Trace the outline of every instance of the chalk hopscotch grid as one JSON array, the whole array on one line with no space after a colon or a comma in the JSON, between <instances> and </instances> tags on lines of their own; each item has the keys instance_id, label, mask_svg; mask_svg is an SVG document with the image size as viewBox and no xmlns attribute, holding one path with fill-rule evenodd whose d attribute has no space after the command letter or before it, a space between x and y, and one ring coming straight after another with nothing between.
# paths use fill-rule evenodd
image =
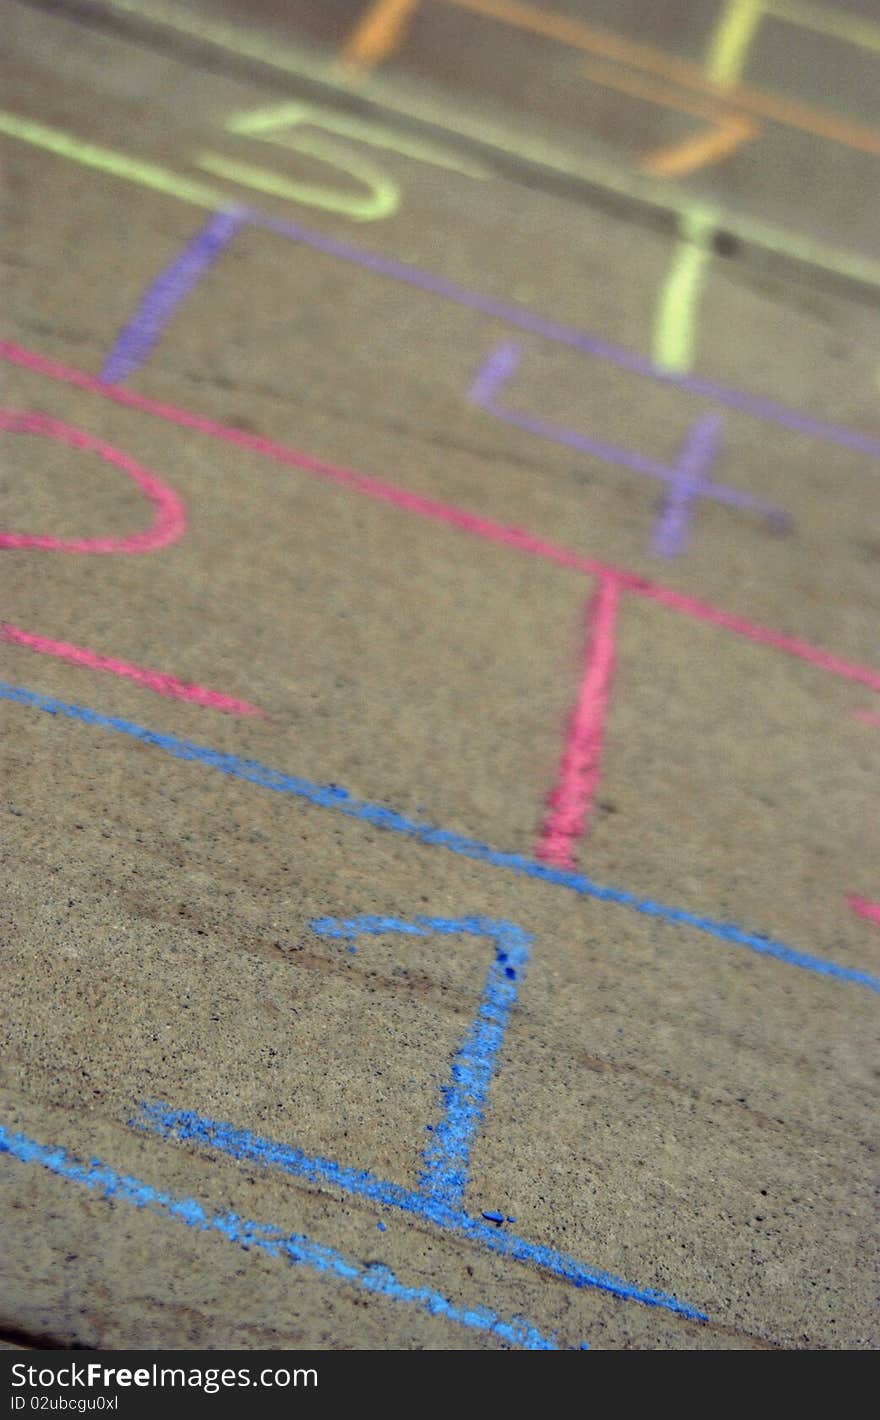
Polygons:
<instances>
[{"instance_id":1,"label":"chalk hopscotch grid","mask_svg":"<svg viewBox=\"0 0 880 1420\"><path fill-rule=\"evenodd\" d=\"M26 1162L38 1162L60 1176L85 1184L106 1196L121 1197L138 1207L148 1206L203 1230L213 1229L246 1247L257 1246L274 1256L285 1255L290 1262L333 1275L394 1299L412 1302L439 1316L487 1331L530 1349L553 1349L556 1343L517 1318L506 1324L486 1307L463 1312L433 1291L403 1287L389 1270L375 1263L366 1267L297 1235L287 1237L275 1226L242 1221L232 1214L209 1217L194 1200L175 1199L93 1161L87 1168L69 1159L63 1149L50 1149L0 1127L0 1150ZM523 967L528 948L521 944L502 954L499 946L476 1022L453 1066L453 1084L446 1090L447 1112L425 1157L419 1192L406 1194L406 1199L431 1207L452 1210L463 1192L467 1177L468 1143L479 1124L484 1093L468 1093L456 1071L477 1069L485 1093L492 1078L491 1058L500 1046L507 1017L498 989L506 982L492 979L502 962L518 963L502 967L507 980ZM218 213L146 294L129 326L123 330L101 373L102 382L117 383L143 365L178 306L247 218L246 212ZM687 446L683 451L682 466L664 472L670 491L654 535L653 548L665 555L677 555L684 545L691 504L695 496L714 496L720 488L722 501L761 508L769 518L785 516L760 500L723 496L735 492L709 482L704 465L711 458L719 421L713 417L711 433L697 426L688 437L696 451L692 460ZM196 1138L198 1129L211 1140L210 1147L228 1149L232 1140L242 1158L245 1139L257 1154L284 1148L224 1125L181 1111L163 1111L157 1106L143 1105L142 1125L179 1138ZM341 924L325 918L311 924L324 934L355 937L363 932L394 931L415 932L480 930L480 919L417 919L414 925L391 919L363 919ZM488 1234L484 1242L523 1243L452 1212L450 1226ZM669 1308L703 1320L702 1314L660 1294L630 1292L624 1293L655 1305L676 1304ZM541 422L493 408L489 411L545 436L554 437ZM317 1173L319 1164L338 1169L332 1162L298 1156ZM873 980L837 967L830 974ZM572 442L579 437L564 429L562 442ZM52 713L83 708L57 704ZM298 1171L290 1165L296 1150L284 1161L290 1173ZM378 1189L395 1189L379 1180L373 1180ZM505 930L519 931L510 924L494 924ZM389 1197L388 1206L408 1206ZM621 1279L610 1278L612 1292ZM575 1285L604 1285L579 1281ZM863 911L860 899L855 911Z\"/></svg>"},{"instance_id":2,"label":"chalk hopscotch grid","mask_svg":"<svg viewBox=\"0 0 880 1420\"><path fill-rule=\"evenodd\" d=\"M880 453L880 443L847 428L825 424L766 400L659 364L570 327L540 317L520 305L491 298L412 265L373 253L289 221L269 218L251 208L215 213L147 290L129 323L123 328L101 374L102 382L118 381L136 371L152 351L180 305L245 224L262 227L384 277L391 278L611 362L635 374L646 376L797 430L867 452ZM675 558L687 549L695 501L701 497L759 513L779 533L791 531L790 515L763 498L713 481L710 470L717 457L721 426L720 414L703 415L689 427L674 467L501 405L496 395L520 365L519 346L505 341L486 358L467 393L471 403L511 425L666 484L666 495L653 529L649 550L660 557ZM575 867L574 850L590 824L600 774L615 655L616 615L603 633L599 617L585 659L577 696L570 714L553 786L547 796L544 817L535 848L536 856L563 867ZM603 579L597 592L599 605L619 592ZM606 677L597 692L596 681L604 664Z\"/></svg>"},{"instance_id":3,"label":"chalk hopscotch grid","mask_svg":"<svg viewBox=\"0 0 880 1420\"><path fill-rule=\"evenodd\" d=\"M481 1110L454 1084L449 1089L447 1115L430 1150L426 1152L420 1192L401 1192L395 1186L363 1174L353 1184L352 1172L331 1161L307 1157L224 1124L181 1111L162 1111L160 1106L145 1106L142 1122L167 1135L193 1140L197 1135L211 1147L279 1166L299 1176L323 1176L355 1193L366 1193L387 1206L400 1207L449 1228L506 1257L539 1265L579 1286L595 1286L622 1296L704 1319L697 1311L664 1294L636 1288L620 1279L585 1267L574 1260L506 1233L502 1234L454 1209L465 1187L467 1150L461 1134L477 1127ZM153 1204L202 1228L213 1228L245 1246L255 1243L269 1252L395 1298L413 1303L465 1325L489 1331L530 1348L555 1345L519 1319L504 1324L487 1307L463 1312L435 1293L403 1287L386 1268L363 1268L301 1237L287 1238L275 1227L248 1223L240 1230L239 1220L220 1217L210 1220L193 1200L171 1200L152 1191L149 1195ZM486 1037L478 1020L461 1055L483 1070L486 1090L492 1074L485 1058ZM327 921L313 924L337 935L356 935L355 930L390 930L391 918L338 925ZM49 1165L36 1142L18 1138L19 1157ZM599 593L613 596L615 612L618 587L611 577L600 583ZM497 1013L497 1003L487 999L481 1010ZM395 923L395 930L419 930L418 926ZM517 972L515 966L504 967L506 977Z\"/></svg>"},{"instance_id":4,"label":"chalk hopscotch grid","mask_svg":"<svg viewBox=\"0 0 880 1420\"><path fill-rule=\"evenodd\" d=\"M516 343L503 342L485 359L468 392L469 401L497 418L534 435L557 442L635 473L667 483L667 496L652 533L650 551L670 559L686 551L693 503L699 496L760 513L779 531L790 530L790 516L766 500L712 480L709 473L717 455L721 416L709 414L696 421L686 436L677 465L671 466L545 420L522 414L501 405L496 396L517 370L522 356ZM119 384L136 372L149 358L179 308L245 224L262 225L257 214L237 209L214 214L147 288L130 320L123 326L100 373L101 383Z\"/></svg>"}]
</instances>

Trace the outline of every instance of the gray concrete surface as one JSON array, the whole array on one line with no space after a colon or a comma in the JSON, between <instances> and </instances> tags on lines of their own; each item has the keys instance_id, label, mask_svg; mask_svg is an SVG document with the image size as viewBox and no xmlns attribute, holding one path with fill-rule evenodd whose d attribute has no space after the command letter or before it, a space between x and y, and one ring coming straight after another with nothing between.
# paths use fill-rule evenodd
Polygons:
<instances>
[{"instance_id":1,"label":"gray concrete surface","mask_svg":"<svg viewBox=\"0 0 880 1420\"><path fill-rule=\"evenodd\" d=\"M5 363L3 406L43 417L4 439L3 527L38 536L123 539L150 521L140 491L108 460L45 432L52 419L122 453L175 490L187 513L186 535L142 556L5 547L4 682L2 1201L0 1332L33 1345L411 1349L553 1344L600 1348L875 1347L877 887L877 311L824 278L783 281L734 258L711 258L696 313L694 377L712 381L718 398L541 334L532 316L649 358L678 238L637 218L488 172L480 178L345 139L401 192L396 212L365 223L207 174L202 153L267 167L290 182L328 184L327 163L228 134L227 118L298 96L297 83L177 48L163 30L124 35L89 5L70 15L16 2L8 8L3 137L5 338L32 354ZM789 534L749 509L700 499L682 556L651 551L663 485L487 412L466 397L476 372L499 343L514 340L522 361L499 405L669 464L699 417L722 416L716 480L787 511ZM627 570L593 820L574 847L576 872L535 877L534 856L585 668L585 609L596 588L596 564L568 565L560 550ZM115 394L56 368L96 375L152 284L211 215L192 200L195 183L315 234L322 248L251 222L219 255ZM425 919L516 923L531 939L529 964L514 978L518 994L490 1070L485 1035L462 1056L495 947L477 932L391 929ZM450 1079L480 1114L461 1197L426 1202L422 1172ZM118 670L121 662L249 702L263 717L228 714ZM452 29L429 80L456 109L452 19L424 11ZM308 6L290 6L288 43L332 38ZM370 915L388 928L350 941L319 926ZM768 419L724 402L732 389L776 404ZM401 261L466 293L401 281ZM874 201L854 168L838 174L856 204ZM511 95L467 96L493 118ZM428 62L415 34L399 67ZM370 272L352 258L367 251L393 264ZM544 113L563 136L582 120Z\"/></svg>"}]
</instances>

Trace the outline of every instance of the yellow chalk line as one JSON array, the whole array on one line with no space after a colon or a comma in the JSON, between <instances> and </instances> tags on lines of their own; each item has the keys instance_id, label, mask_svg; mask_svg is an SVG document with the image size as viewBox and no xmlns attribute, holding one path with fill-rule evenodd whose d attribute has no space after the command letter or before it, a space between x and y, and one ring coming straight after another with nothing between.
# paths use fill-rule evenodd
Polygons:
<instances>
[{"instance_id":1,"label":"yellow chalk line","mask_svg":"<svg viewBox=\"0 0 880 1420\"><path fill-rule=\"evenodd\" d=\"M59 130L5 111L0 111L0 132L65 158L197 205L215 211L230 206L228 194L199 182L189 180L156 165L136 159L117 151L89 143Z\"/></svg>"},{"instance_id":2,"label":"yellow chalk line","mask_svg":"<svg viewBox=\"0 0 880 1420\"><path fill-rule=\"evenodd\" d=\"M676 245L670 267L660 292L654 323L653 357L657 366L678 374L692 368L695 360L699 303L711 254L711 234L721 221L720 214L715 213L713 225L707 225L707 210L695 205L681 221L681 239ZM720 86L731 87L739 81L750 47L761 21L763 12L761 0L729 0L722 11L711 39L705 65L708 78Z\"/></svg>"},{"instance_id":3,"label":"yellow chalk line","mask_svg":"<svg viewBox=\"0 0 880 1420\"><path fill-rule=\"evenodd\" d=\"M741 78L748 54L762 17L764 7L763 0L728 0L721 14L710 44L705 65L707 76L711 81L721 87L734 87Z\"/></svg>"},{"instance_id":4,"label":"yellow chalk line","mask_svg":"<svg viewBox=\"0 0 880 1420\"><path fill-rule=\"evenodd\" d=\"M362 119L306 101L297 101L272 105L264 109L248 110L227 120L224 126L229 132L243 136L261 137L282 126L299 124L319 127L333 134L359 141L376 148L382 149L483 181L491 175L489 168L475 160L463 158L432 142L403 135L396 130L369 119Z\"/></svg>"},{"instance_id":5,"label":"yellow chalk line","mask_svg":"<svg viewBox=\"0 0 880 1420\"><path fill-rule=\"evenodd\" d=\"M393 214L400 205L400 190L375 167L342 151L329 140L313 135L298 134L289 138L282 144L316 159L329 162L348 171L356 180L373 189L371 196L361 198L347 193L288 179L268 169L207 151L197 155L196 162L199 167L214 175L276 197L344 215L355 221L372 221Z\"/></svg>"}]
</instances>

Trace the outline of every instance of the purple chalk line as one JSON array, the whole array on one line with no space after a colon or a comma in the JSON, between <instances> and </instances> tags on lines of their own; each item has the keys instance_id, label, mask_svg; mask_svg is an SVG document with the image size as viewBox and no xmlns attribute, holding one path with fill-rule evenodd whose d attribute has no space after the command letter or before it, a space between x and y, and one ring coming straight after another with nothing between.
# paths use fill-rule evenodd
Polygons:
<instances>
[{"instance_id":1,"label":"purple chalk line","mask_svg":"<svg viewBox=\"0 0 880 1420\"><path fill-rule=\"evenodd\" d=\"M619 367L807 435L880 459L880 440L861 431L828 423L770 400L697 375L670 372L633 351L538 314L517 303L487 295L413 265L356 246L287 219L274 218L249 208L217 214L147 291L130 323L121 333L100 377L105 383L116 382L141 365L177 306L244 222L268 230L313 249L442 298L585 353L609 361Z\"/></svg>"},{"instance_id":2,"label":"purple chalk line","mask_svg":"<svg viewBox=\"0 0 880 1420\"><path fill-rule=\"evenodd\" d=\"M498 404L494 397L501 386L517 369L520 357L518 347L511 342L505 342L493 351L478 372L469 390L469 399L491 414L516 427L618 465L637 474L662 480L670 486L670 496L655 533L654 550L672 556L684 545L688 515L692 501L698 495L723 503L758 511L778 525L788 525L787 515L775 505L745 491L713 482L705 477L706 466L715 453L720 417L716 415L705 416L696 422L684 444L678 465L668 466L644 457L636 452L579 433L566 427L513 411Z\"/></svg>"},{"instance_id":3,"label":"purple chalk line","mask_svg":"<svg viewBox=\"0 0 880 1420\"><path fill-rule=\"evenodd\" d=\"M495 395L517 373L521 360L520 346L513 342L502 342L492 350L478 371L468 391L469 401L487 409L494 409Z\"/></svg>"},{"instance_id":4,"label":"purple chalk line","mask_svg":"<svg viewBox=\"0 0 880 1420\"><path fill-rule=\"evenodd\" d=\"M290 220L273 218L253 211L249 214L251 222L316 250L422 290L543 337L606 360L633 373L650 378L810 436L850 448L874 458L880 458L880 440L861 431L824 422L802 412L724 384L695 375L670 372L630 350L535 313L517 303L486 295L413 265L353 245L345 241L304 227Z\"/></svg>"},{"instance_id":5,"label":"purple chalk line","mask_svg":"<svg viewBox=\"0 0 880 1420\"><path fill-rule=\"evenodd\" d=\"M106 384L119 384L141 367L157 343L180 303L185 299L249 217L247 210L240 209L215 213L169 265L165 267L143 295L133 316L120 332L102 368L100 379Z\"/></svg>"},{"instance_id":6,"label":"purple chalk line","mask_svg":"<svg viewBox=\"0 0 880 1420\"><path fill-rule=\"evenodd\" d=\"M713 485L709 473L717 455L723 418L717 414L709 414L700 418L692 425L685 438L669 484L663 506L653 531L651 547L658 556L673 557L679 555L686 549L692 519L693 505L697 496L712 496Z\"/></svg>"}]
</instances>

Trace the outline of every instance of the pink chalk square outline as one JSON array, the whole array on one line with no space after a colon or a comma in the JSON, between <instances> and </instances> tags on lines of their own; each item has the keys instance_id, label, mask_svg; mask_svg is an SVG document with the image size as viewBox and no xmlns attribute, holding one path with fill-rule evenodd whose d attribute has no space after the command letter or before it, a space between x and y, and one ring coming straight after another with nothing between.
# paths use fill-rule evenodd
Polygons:
<instances>
[{"instance_id":1,"label":"pink chalk square outline","mask_svg":"<svg viewBox=\"0 0 880 1420\"><path fill-rule=\"evenodd\" d=\"M880 671L846 659L648 579L625 568L591 558L555 542L352 469L341 467L276 441L223 424L199 414L151 399L126 387L107 385L96 377L9 342L0 342L0 359L47 378L97 395L101 398L260 455L404 511L598 579L598 586L588 606L586 643L579 693L568 727L559 768L536 849L543 858L561 866L570 864L573 845L588 822L599 777L603 736L615 656L615 635L620 602L624 593L643 597L677 612L801 660L831 674L880 692Z\"/></svg>"}]
</instances>

